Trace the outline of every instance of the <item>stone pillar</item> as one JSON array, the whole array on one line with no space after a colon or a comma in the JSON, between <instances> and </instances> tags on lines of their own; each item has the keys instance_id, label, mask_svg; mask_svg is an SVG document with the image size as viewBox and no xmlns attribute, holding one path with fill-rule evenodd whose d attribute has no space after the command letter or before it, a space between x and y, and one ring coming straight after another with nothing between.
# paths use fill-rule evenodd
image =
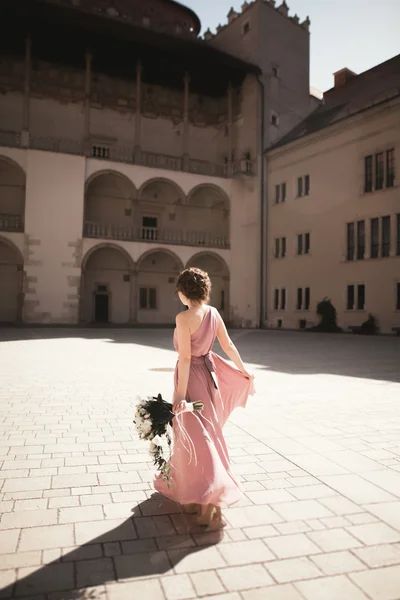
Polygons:
<instances>
[{"instance_id":1,"label":"stone pillar","mask_svg":"<svg viewBox=\"0 0 400 600\"><path fill-rule=\"evenodd\" d=\"M92 61L92 55L89 49L86 53L86 60L85 83L85 89L84 112L84 154L87 156L91 156L90 122L91 96Z\"/></svg>"},{"instance_id":2,"label":"stone pillar","mask_svg":"<svg viewBox=\"0 0 400 600\"><path fill-rule=\"evenodd\" d=\"M189 171L189 107L189 95L190 91L189 88L190 78L188 73L185 73L184 80L184 99L183 122L183 151L182 155L183 161L183 171Z\"/></svg>"},{"instance_id":3,"label":"stone pillar","mask_svg":"<svg viewBox=\"0 0 400 600\"><path fill-rule=\"evenodd\" d=\"M138 302L137 273L134 269L130 273L130 286L129 309L129 323L133 325L137 324L137 306Z\"/></svg>"},{"instance_id":4,"label":"stone pillar","mask_svg":"<svg viewBox=\"0 0 400 600\"><path fill-rule=\"evenodd\" d=\"M232 92L232 87L229 82L227 98L228 104L228 169L231 173L232 162L233 142L233 115Z\"/></svg>"},{"instance_id":5,"label":"stone pillar","mask_svg":"<svg viewBox=\"0 0 400 600\"><path fill-rule=\"evenodd\" d=\"M138 60L136 66L136 103L135 126L135 135L134 156L134 160L136 163L140 163L141 151L141 124L142 102L142 65L140 60Z\"/></svg>"},{"instance_id":6,"label":"stone pillar","mask_svg":"<svg viewBox=\"0 0 400 600\"><path fill-rule=\"evenodd\" d=\"M25 41L25 67L24 90L23 113L23 124L21 138L21 147L29 147L29 143L30 109L30 99L31 77L31 36L28 34Z\"/></svg>"}]
</instances>

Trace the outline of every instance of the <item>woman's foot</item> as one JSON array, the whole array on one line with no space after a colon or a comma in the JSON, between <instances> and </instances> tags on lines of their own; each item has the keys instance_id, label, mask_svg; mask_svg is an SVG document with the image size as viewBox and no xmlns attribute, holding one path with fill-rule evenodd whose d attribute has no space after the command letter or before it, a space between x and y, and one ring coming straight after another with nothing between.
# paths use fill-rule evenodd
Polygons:
<instances>
[{"instance_id":1,"label":"woman's foot","mask_svg":"<svg viewBox=\"0 0 400 600\"><path fill-rule=\"evenodd\" d=\"M197 515L200 514L200 505L194 504L185 504L187 505L183 505L183 511L187 514Z\"/></svg>"},{"instance_id":2,"label":"woman's foot","mask_svg":"<svg viewBox=\"0 0 400 600\"><path fill-rule=\"evenodd\" d=\"M222 518L222 512L220 507L210 504L208 505L202 505L200 514L196 520L197 525L208 528L215 529L220 529L226 526L225 522Z\"/></svg>"}]
</instances>

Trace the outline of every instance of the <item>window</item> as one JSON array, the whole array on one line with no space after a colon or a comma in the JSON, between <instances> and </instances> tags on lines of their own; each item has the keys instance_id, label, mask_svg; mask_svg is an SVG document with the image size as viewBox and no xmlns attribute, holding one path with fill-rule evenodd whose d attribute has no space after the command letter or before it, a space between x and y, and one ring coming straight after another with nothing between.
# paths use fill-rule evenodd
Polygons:
<instances>
[{"instance_id":1,"label":"window","mask_svg":"<svg viewBox=\"0 0 400 600\"><path fill-rule=\"evenodd\" d=\"M286 183L282 183L281 186L281 201L283 204L286 200Z\"/></svg>"},{"instance_id":2,"label":"window","mask_svg":"<svg viewBox=\"0 0 400 600\"><path fill-rule=\"evenodd\" d=\"M284 289L281 289L281 297L280 308L281 310L285 310L286 308L286 289L282 288Z\"/></svg>"},{"instance_id":3,"label":"window","mask_svg":"<svg viewBox=\"0 0 400 600\"><path fill-rule=\"evenodd\" d=\"M303 290L302 288L298 288L297 291L297 304L296 306L297 310L301 310L303 306Z\"/></svg>"},{"instance_id":4,"label":"window","mask_svg":"<svg viewBox=\"0 0 400 600\"><path fill-rule=\"evenodd\" d=\"M365 255L365 222L366 221L362 220L357 222L357 260L363 260Z\"/></svg>"},{"instance_id":5,"label":"window","mask_svg":"<svg viewBox=\"0 0 400 600\"><path fill-rule=\"evenodd\" d=\"M394 149L391 149L386 152L386 186L387 188L392 187L394 186L395 176L395 174Z\"/></svg>"},{"instance_id":6,"label":"window","mask_svg":"<svg viewBox=\"0 0 400 600\"><path fill-rule=\"evenodd\" d=\"M273 111L271 111L271 117L270 121L272 126L278 127L279 125L279 117L277 113Z\"/></svg>"},{"instance_id":7,"label":"window","mask_svg":"<svg viewBox=\"0 0 400 600\"><path fill-rule=\"evenodd\" d=\"M274 310L285 310L286 308L286 289L282 288L283 289L275 289L274 292Z\"/></svg>"},{"instance_id":8,"label":"window","mask_svg":"<svg viewBox=\"0 0 400 600\"><path fill-rule=\"evenodd\" d=\"M298 197L302 197L304 195L309 195L310 193L310 176L308 175L304 175L306 176L300 177L298 179Z\"/></svg>"},{"instance_id":9,"label":"window","mask_svg":"<svg viewBox=\"0 0 400 600\"><path fill-rule=\"evenodd\" d=\"M140 288L139 297L139 301L140 309L150 309L155 310L157 307L157 293L155 288Z\"/></svg>"},{"instance_id":10,"label":"window","mask_svg":"<svg viewBox=\"0 0 400 600\"><path fill-rule=\"evenodd\" d=\"M397 224L396 222L397 228L396 226L397 232L397 252L397 256L400 256L400 214L397 214Z\"/></svg>"},{"instance_id":11,"label":"window","mask_svg":"<svg viewBox=\"0 0 400 600\"><path fill-rule=\"evenodd\" d=\"M310 304L311 298L310 289L308 286L306 289L305 287L305 292L304 297L305 295L304 302L304 310L310 310Z\"/></svg>"},{"instance_id":12,"label":"window","mask_svg":"<svg viewBox=\"0 0 400 600\"><path fill-rule=\"evenodd\" d=\"M310 252L310 236L309 232L304 234L299 234L297 237L297 253L298 255L309 254Z\"/></svg>"},{"instance_id":13,"label":"window","mask_svg":"<svg viewBox=\"0 0 400 600\"><path fill-rule=\"evenodd\" d=\"M400 283L398 282L396 286L396 310L400 311Z\"/></svg>"},{"instance_id":14,"label":"window","mask_svg":"<svg viewBox=\"0 0 400 600\"><path fill-rule=\"evenodd\" d=\"M370 220L370 236L371 240L370 257L373 258L379 258L379 219L375 218Z\"/></svg>"},{"instance_id":15,"label":"window","mask_svg":"<svg viewBox=\"0 0 400 600\"><path fill-rule=\"evenodd\" d=\"M372 191L373 189L373 168L372 155L368 156L366 156L364 160L365 165L364 180L364 191L367 193Z\"/></svg>"},{"instance_id":16,"label":"window","mask_svg":"<svg viewBox=\"0 0 400 600\"><path fill-rule=\"evenodd\" d=\"M142 216L142 239L151 241L152 240L157 240L157 217Z\"/></svg>"},{"instance_id":17,"label":"window","mask_svg":"<svg viewBox=\"0 0 400 600\"><path fill-rule=\"evenodd\" d=\"M382 228L382 248L381 257L390 257L390 235L391 231L390 224L390 216L386 216L381 218Z\"/></svg>"},{"instance_id":18,"label":"window","mask_svg":"<svg viewBox=\"0 0 400 600\"><path fill-rule=\"evenodd\" d=\"M93 147L92 145L92 157L95 158L105 159L109 159L110 149L109 147L103 146L94 145Z\"/></svg>"},{"instance_id":19,"label":"window","mask_svg":"<svg viewBox=\"0 0 400 600\"><path fill-rule=\"evenodd\" d=\"M347 288L347 310L353 310L354 308L354 285L348 285Z\"/></svg>"},{"instance_id":20,"label":"window","mask_svg":"<svg viewBox=\"0 0 400 600\"><path fill-rule=\"evenodd\" d=\"M223 311L225 310L225 291L223 290L221 290L220 306L220 310Z\"/></svg>"},{"instance_id":21,"label":"window","mask_svg":"<svg viewBox=\"0 0 400 600\"><path fill-rule=\"evenodd\" d=\"M280 195L281 187L280 185L276 185L275 188L275 204L279 204L280 200Z\"/></svg>"},{"instance_id":22,"label":"window","mask_svg":"<svg viewBox=\"0 0 400 600\"><path fill-rule=\"evenodd\" d=\"M272 73L273 77L279 77L279 67L275 65L276 66L272 66Z\"/></svg>"},{"instance_id":23,"label":"window","mask_svg":"<svg viewBox=\"0 0 400 600\"><path fill-rule=\"evenodd\" d=\"M279 310L279 299L280 295L279 293L279 289L275 289L274 292L274 310Z\"/></svg>"},{"instance_id":24,"label":"window","mask_svg":"<svg viewBox=\"0 0 400 600\"><path fill-rule=\"evenodd\" d=\"M279 238L275 239L275 258L284 258L286 255L286 237L281 237L283 238Z\"/></svg>"},{"instance_id":25,"label":"window","mask_svg":"<svg viewBox=\"0 0 400 600\"><path fill-rule=\"evenodd\" d=\"M298 197L299 197L303 196L303 179L304 178L300 177L298 179Z\"/></svg>"},{"instance_id":26,"label":"window","mask_svg":"<svg viewBox=\"0 0 400 600\"><path fill-rule=\"evenodd\" d=\"M365 284L359 284L357 285L347 285L347 310L365 310Z\"/></svg>"},{"instance_id":27,"label":"window","mask_svg":"<svg viewBox=\"0 0 400 600\"><path fill-rule=\"evenodd\" d=\"M379 190L383 189L384 185L384 156L382 152L375 154L375 190Z\"/></svg>"},{"instance_id":28,"label":"window","mask_svg":"<svg viewBox=\"0 0 400 600\"><path fill-rule=\"evenodd\" d=\"M304 179L305 179L305 195L309 195L310 191L310 176L308 175L306 175Z\"/></svg>"},{"instance_id":29,"label":"window","mask_svg":"<svg viewBox=\"0 0 400 600\"><path fill-rule=\"evenodd\" d=\"M348 261L353 261L355 257L355 230L354 223L348 223L347 226L347 252L346 256Z\"/></svg>"},{"instance_id":30,"label":"window","mask_svg":"<svg viewBox=\"0 0 400 600\"><path fill-rule=\"evenodd\" d=\"M391 149L379 152L373 155L369 155L364 158L364 192L368 193L381 190L385 188L389 188L394 186L395 178L395 160L394 149Z\"/></svg>"},{"instance_id":31,"label":"window","mask_svg":"<svg viewBox=\"0 0 400 600\"><path fill-rule=\"evenodd\" d=\"M246 21L243 25L242 29L242 33L243 35L247 34L250 30L251 29L250 25L250 21Z\"/></svg>"},{"instance_id":32,"label":"window","mask_svg":"<svg viewBox=\"0 0 400 600\"><path fill-rule=\"evenodd\" d=\"M275 188L275 199L274 203L276 204L283 203L286 201L286 184L285 182L274 186L276 187Z\"/></svg>"},{"instance_id":33,"label":"window","mask_svg":"<svg viewBox=\"0 0 400 600\"><path fill-rule=\"evenodd\" d=\"M310 308L310 288L308 287L306 288L298 288L297 291L297 301L296 306L297 310L303 310L308 311Z\"/></svg>"}]
</instances>

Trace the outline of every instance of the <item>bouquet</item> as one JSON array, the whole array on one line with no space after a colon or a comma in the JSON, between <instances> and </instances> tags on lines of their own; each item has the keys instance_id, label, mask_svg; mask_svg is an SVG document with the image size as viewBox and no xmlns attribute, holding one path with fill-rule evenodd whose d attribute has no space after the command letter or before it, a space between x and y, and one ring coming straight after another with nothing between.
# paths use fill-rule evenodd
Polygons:
<instances>
[{"instance_id":1,"label":"bouquet","mask_svg":"<svg viewBox=\"0 0 400 600\"><path fill-rule=\"evenodd\" d=\"M167 481L168 486L170 481L170 468L164 457L163 448L163 441L165 440L170 450L172 443L171 430L172 422L175 416L172 404L164 400L160 394L156 397L149 397L146 399L140 399L136 407L134 422L140 439L146 440L150 441L150 454L153 458L153 462L161 474L162 478ZM192 403L185 403L185 407L182 412L190 412L201 411L204 406L202 402L196 402Z\"/></svg>"}]
</instances>

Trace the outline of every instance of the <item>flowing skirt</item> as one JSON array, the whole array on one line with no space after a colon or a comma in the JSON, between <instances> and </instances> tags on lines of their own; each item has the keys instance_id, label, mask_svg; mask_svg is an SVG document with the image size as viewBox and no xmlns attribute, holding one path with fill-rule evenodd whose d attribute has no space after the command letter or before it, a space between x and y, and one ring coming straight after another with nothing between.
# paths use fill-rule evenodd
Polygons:
<instances>
[{"instance_id":1,"label":"flowing skirt","mask_svg":"<svg viewBox=\"0 0 400 600\"><path fill-rule=\"evenodd\" d=\"M229 506L240 500L243 495L240 486L231 471L228 451L222 430L232 411L237 407L245 407L249 396L254 393L253 382L243 376L241 372L217 355L211 352L207 357L198 358L192 357L186 400L189 402L202 401L205 409L199 413L183 413L174 419L174 446L170 464L170 481L168 485L160 476L156 477L154 484L157 491L181 504L213 504L219 506ZM177 384L177 368L175 374L175 391Z\"/></svg>"}]
</instances>

